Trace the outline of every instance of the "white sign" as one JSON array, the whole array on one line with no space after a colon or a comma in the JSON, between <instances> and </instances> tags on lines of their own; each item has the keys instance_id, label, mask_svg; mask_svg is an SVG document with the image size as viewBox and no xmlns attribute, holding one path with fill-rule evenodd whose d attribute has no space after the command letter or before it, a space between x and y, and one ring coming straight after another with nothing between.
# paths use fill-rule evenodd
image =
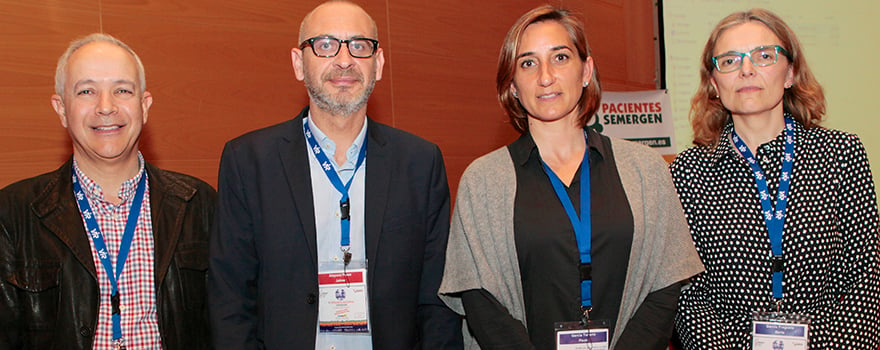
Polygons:
<instances>
[{"instance_id":1,"label":"white sign","mask_svg":"<svg viewBox=\"0 0 880 350\"><path fill-rule=\"evenodd\" d=\"M594 117L589 126L603 134L644 144L653 148L661 154L668 155L676 154L674 135L673 120L669 96L665 90L652 90L648 91L624 92L603 92L602 101Z\"/></svg>"}]
</instances>

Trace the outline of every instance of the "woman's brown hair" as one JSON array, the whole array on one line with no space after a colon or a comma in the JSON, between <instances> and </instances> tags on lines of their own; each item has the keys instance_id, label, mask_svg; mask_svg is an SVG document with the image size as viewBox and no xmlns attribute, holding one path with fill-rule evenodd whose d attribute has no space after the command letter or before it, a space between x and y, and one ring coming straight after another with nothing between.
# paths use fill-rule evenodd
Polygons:
<instances>
[{"instance_id":1,"label":"woman's brown hair","mask_svg":"<svg viewBox=\"0 0 880 350\"><path fill-rule=\"evenodd\" d=\"M554 21L562 25L566 30L575 47L580 60L584 63L590 55L590 49L586 37L583 24L567 10L547 5L535 8L519 18L506 35L500 52L496 80L496 88L499 101L506 112L514 128L521 133L528 133L528 113L513 94L511 86L513 81L516 69L516 56L523 34L528 26L535 23L547 21ZM578 101L579 121L581 126L585 127L598 108L601 101L601 89L599 81L598 69L594 64L591 80Z\"/></svg>"},{"instance_id":2,"label":"woman's brown hair","mask_svg":"<svg viewBox=\"0 0 880 350\"><path fill-rule=\"evenodd\" d=\"M783 93L783 108L806 128L817 127L824 117L825 111L825 101L823 89L811 72L805 60L800 42L792 31L780 17L765 9L752 9L747 11L730 14L719 22L713 30L703 50L700 69L700 85L691 101L690 118L694 134L694 144L713 147L718 144L722 130L730 118L730 112L722 105L711 79L715 69L712 59L716 44L724 31L734 26L753 21L762 23L780 39L782 46L788 53L787 58L793 69L793 85Z\"/></svg>"}]
</instances>

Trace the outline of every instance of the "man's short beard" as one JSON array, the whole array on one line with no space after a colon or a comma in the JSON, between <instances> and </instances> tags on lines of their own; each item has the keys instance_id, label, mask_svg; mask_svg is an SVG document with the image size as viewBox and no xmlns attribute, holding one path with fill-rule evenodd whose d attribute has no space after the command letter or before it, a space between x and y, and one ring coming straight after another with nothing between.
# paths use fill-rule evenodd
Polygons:
<instances>
[{"instance_id":1,"label":"man's short beard","mask_svg":"<svg viewBox=\"0 0 880 350\"><path fill-rule=\"evenodd\" d=\"M309 96L319 109L330 113L337 116L348 117L365 106L374 88L376 80L372 78L366 79L366 84L362 95L358 96L352 101L346 102L341 94L336 98L322 88L320 84L313 84L309 78L304 80Z\"/></svg>"}]
</instances>

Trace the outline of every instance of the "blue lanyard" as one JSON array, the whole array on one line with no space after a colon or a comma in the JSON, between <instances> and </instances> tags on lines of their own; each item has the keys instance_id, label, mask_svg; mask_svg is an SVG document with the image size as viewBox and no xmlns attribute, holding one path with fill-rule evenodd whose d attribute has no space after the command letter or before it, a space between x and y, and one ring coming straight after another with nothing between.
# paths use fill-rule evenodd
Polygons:
<instances>
[{"instance_id":1,"label":"blue lanyard","mask_svg":"<svg viewBox=\"0 0 880 350\"><path fill-rule=\"evenodd\" d=\"M316 141L309 127L307 118L303 123L303 127L305 135L311 150L321 165L322 169L331 183L341 195L340 204L341 218L341 238L340 242L341 248L344 254L344 262L346 266L351 261L350 246L350 210L349 189L355 177L357 171L365 159L367 144L367 138L365 137L360 149L353 174L349 179L347 183L343 184L330 161Z\"/></svg>"},{"instance_id":2,"label":"blue lanyard","mask_svg":"<svg viewBox=\"0 0 880 350\"><path fill-rule=\"evenodd\" d=\"M89 236L93 243L101 263L111 284L111 297L113 340L117 345L122 345L120 298L118 282L123 270L133 239L144 197L147 174L144 172L138 184L118 251L115 273L110 259L109 254L103 235L87 199L74 169L72 178L74 193L82 216L85 221Z\"/></svg>"},{"instance_id":3,"label":"blue lanyard","mask_svg":"<svg viewBox=\"0 0 880 350\"><path fill-rule=\"evenodd\" d=\"M771 200L766 179L756 159L736 132L732 130L732 138L735 145L750 165L754 174L760 197L765 222L770 240L772 255L771 259L772 285L773 296L777 301L783 298L782 282L783 278L783 266L784 262L782 244L782 239L786 210L794 158L794 146L793 123L792 118L785 116L785 147L778 191L776 196L777 200L775 208L771 207Z\"/></svg>"},{"instance_id":4,"label":"blue lanyard","mask_svg":"<svg viewBox=\"0 0 880 350\"><path fill-rule=\"evenodd\" d=\"M563 206L575 232L580 258L581 268L587 267L591 266L591 217L589 147L587 144L586 146L581 164L580 183L580 218L575 210L562 182L559 178L542 159L543 169L550 179L551 183L558 198ZM585 279L582 276L581 287L581 304L585 312L592 308L591 292L592 282L591 278Z\"/></svg>"}]
</instances>

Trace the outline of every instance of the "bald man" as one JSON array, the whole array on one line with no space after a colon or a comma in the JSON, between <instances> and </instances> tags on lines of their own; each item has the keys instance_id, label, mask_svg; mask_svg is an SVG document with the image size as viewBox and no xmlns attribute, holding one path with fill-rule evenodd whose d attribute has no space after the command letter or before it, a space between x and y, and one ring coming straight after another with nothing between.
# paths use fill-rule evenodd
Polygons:
<instances>
[{"instance_id":1,"label":"bald man","mask_svg":"<svg viewBox=\"0 0 880 350\"><path fill-rule=\"evenodd\" d=\"M209 296L215 347L223 349L462 349L461 320L438 299L437 292L442 275L449 224L449 192L442 156L437 146L414 135L375 122L366 116L367 102L376 81L381 79L384 60L375 23L363 9L347 1L326 2L307 14L300 27L299 46L290 50L295 76L307 86L310 102L296 118L228 141L222 155L219 176L219 207L210 249Z\"/></svg>"}]
</instances>

